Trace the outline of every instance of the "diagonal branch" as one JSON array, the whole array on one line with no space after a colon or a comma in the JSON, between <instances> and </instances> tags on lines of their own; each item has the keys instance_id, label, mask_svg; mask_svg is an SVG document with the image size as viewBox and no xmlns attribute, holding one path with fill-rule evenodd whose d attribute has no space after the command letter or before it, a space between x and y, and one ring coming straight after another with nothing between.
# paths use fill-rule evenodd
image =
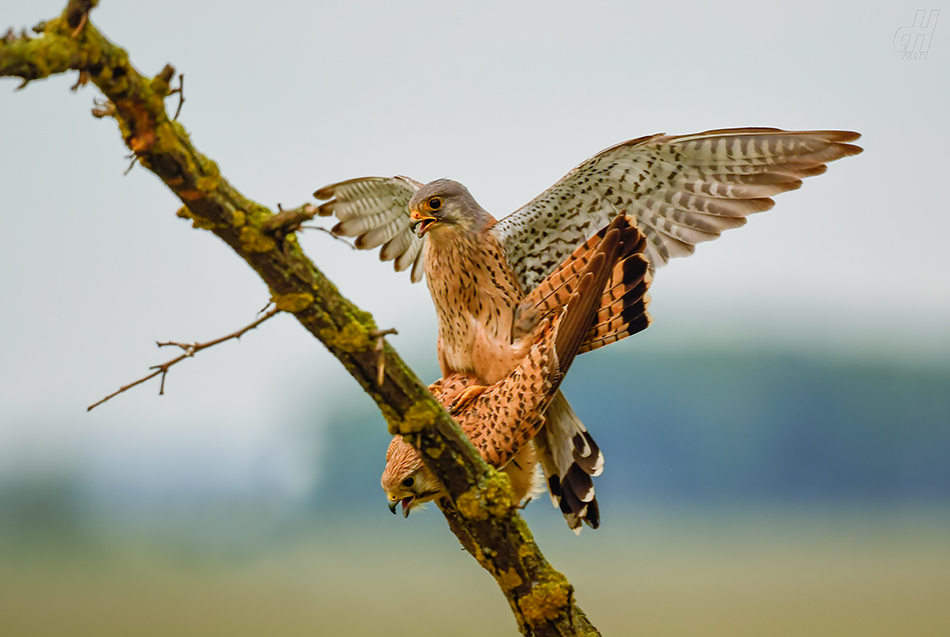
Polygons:
<instances>
[{"instance_id":1,"label":"diagonal branch","mask_svg":"<svg viewBox=\"0 0 950 637\"><path fill-rule=\"evenodd\" d=\"M26 83L70 70L85 73L109 101L109 106L97 105L96 115L114 117L124 141L140 164L158 177L183 202L178 215L192 220L194 227L209 231L226 243L256 271L269 288L277 311L289 312L336 357L376 403L394 434L401 434L420 451L421 458L445 486L452 502L445 507L450 526L479 561L494 577L508 599L522 634L539 636L599 634L574 603L572 585L545 560L518 512L507 478L486 465L452 419L387 342L380 348L386 362L385 373L379 378L378 328L372 316L346 299L301 250L292 231L279 239L267 233L264 225L275 216L270 209L241 195L220 173L217 165L193 146L184 127L167 114L163 100L171 94L175 69L169 65L153 78L145 78L130 64L127 53L104 37L87 17L96 0L70 0L64 14L34 28L40 37L14 36L0 40L0 76L18 77Z\"/></svg>"}]
</instances>

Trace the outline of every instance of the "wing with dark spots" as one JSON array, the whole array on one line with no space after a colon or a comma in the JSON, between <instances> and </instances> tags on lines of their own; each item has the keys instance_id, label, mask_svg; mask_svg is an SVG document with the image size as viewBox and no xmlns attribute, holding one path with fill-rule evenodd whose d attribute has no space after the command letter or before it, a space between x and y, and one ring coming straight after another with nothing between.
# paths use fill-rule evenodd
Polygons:
<instances>
[{"instance_id":1,"label":"wing with dark spots","mask_svg":"<svg viewBox=\"0 0 950 637\"><path fill-rule=\"evenodd\" d=\"M506 248L507 257L526 293L534 289L584 242L602 228L622 209L646 237L645 256L655 270L672 258L692 254L696 244L717 238L723 231L744 225L746 215L770 209L774 204L771 196L800 187L804 178L824 173L827 163L862 151L848 142L856 140L860 134L843 131L814 131L792 132L769 128L718 129L685 136L652 135L623 143L599 153L576 167L556 184L510 216L498 222L495 231Z\"/></svg>"}]
</instances>

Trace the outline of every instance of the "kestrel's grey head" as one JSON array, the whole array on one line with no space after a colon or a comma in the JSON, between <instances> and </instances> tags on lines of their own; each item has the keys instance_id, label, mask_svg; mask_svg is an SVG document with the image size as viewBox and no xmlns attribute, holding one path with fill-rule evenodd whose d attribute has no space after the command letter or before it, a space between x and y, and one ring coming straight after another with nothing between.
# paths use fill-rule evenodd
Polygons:
<instances>
[{"instance_id":1,"label":"kestrel's grey head","mask_svg":"<svg viewBox=\"0 0 950 637\"><path fill-rule=\"evenodd\" d=\"M480 231L493 218L479 206L466 188L460 183L446 179L439 179L425 185L415 193L409 202L408 207L417 233L420 237L431 231L434 240L439 240L443 237L448 238L453 232L459 234L468 234Z\"/></svg>"}]
</instances>

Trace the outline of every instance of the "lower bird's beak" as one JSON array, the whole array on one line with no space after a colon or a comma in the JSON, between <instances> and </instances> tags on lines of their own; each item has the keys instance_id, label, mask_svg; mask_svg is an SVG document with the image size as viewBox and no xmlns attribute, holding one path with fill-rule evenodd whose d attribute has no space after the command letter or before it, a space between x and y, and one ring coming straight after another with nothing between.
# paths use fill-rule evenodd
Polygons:
<instances>
[{"instance_id":1,"label":"lower bird's beak","mask_svg":"<svg viewBox=\"0 0 950 637\"><path fill-rule=\"evenodd\" d=\"M419 237L423 236L431 225L436 222L435 217L425 215L413 209L410 213L410 217L412 221L413 230Z\"/></svg>"},{"instance_id":2,"label":"lower bird's beak","mask_svg":"<svg viewBox=\"0 0 950 637\"><path fill-rule=\"evenodd\" d=\"M409 514L410 508L414 500L414 496L408 496L401 499L390 500L388 505L390 510L393 514L396 514L396 508L401 503L402 505L404 518L407 518Z\"/></svg>"}]
</instances>

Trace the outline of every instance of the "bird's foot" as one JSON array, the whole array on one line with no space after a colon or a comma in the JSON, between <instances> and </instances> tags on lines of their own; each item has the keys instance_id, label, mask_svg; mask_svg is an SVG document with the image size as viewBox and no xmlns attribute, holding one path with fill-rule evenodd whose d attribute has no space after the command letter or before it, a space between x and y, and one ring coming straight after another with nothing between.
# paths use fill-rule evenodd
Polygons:
<instances>
[{"instance_id":1,"label":"bird's foot","mask_svg":"<svg viewBox=\"0 0 950 637\"><path fill-rule=\"evenodd\" d=\"M488 387L484 385L475 385L465 389L453 400L448 409L449 413L454 416L462 411L476 400Z\"/></svg>"}]
</instances>

